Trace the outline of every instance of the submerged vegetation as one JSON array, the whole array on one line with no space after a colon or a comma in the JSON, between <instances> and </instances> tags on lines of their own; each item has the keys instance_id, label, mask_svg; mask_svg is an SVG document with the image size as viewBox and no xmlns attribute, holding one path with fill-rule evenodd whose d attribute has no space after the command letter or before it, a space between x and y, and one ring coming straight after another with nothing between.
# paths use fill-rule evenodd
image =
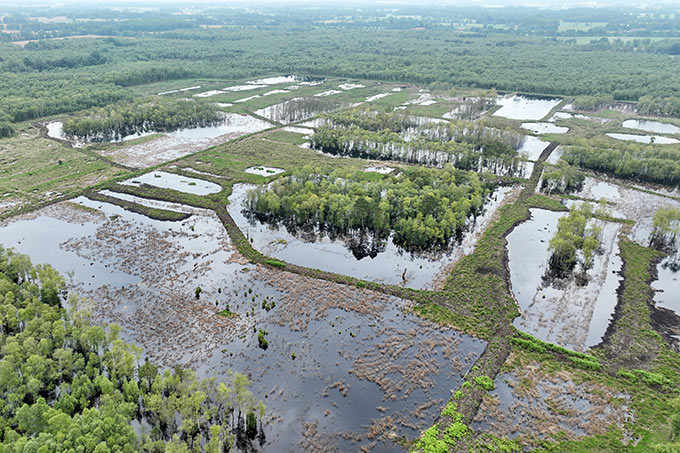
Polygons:
<instances>
[{"instance_id":1,"label":"submerged vegetation","mask_svg":"<svg viewBox=\"0 0 680 453\"><path fill-rule=\"evenodd\" d=\"M67 294L65 281L48 266L32 266L26 257L0 247L0 451L189 452L258 451L264 444L264 406L253 398L246 376L228 371L205 381L174 363L190 363L198 371L244 367L268 400L274 421L289 415L280 408L309 396L276 370L277 382L256 368L262 363L291 364L321 382L323 366L381 353L362 366L382 370L377 386L401 386L378 407L367 437L338 425L342 397L364 395L364 385L339 381L324 390L328 403L323 419L303 410L270 437L274 450L392 449L394 441L413 451L680 451L679 359L676 353L680 318L657 302L651 282L660 280L680 242L680 212L675 204L657 210L650 228L652 210L675 202L680 181L680 41L680 10L674 5L560 10L507 7L397 5L389 12L381 6L226 8L187 11L168 5L153 10L55 7L37 17L38 8L0 7L0 213L9 225L42 217L37 209L82 195L99 202L72 214L89 240L60 242L59 252L90 252L84 243L109 246L105 255L78 256L93 285L115 257L126 279L165 271L164 256L193 257L169 291L144 284L96 289L96 318L87 303ZM510 280L508 235L537 208L561 211L603 195L617 218L585 203L526 237L550 252L548 277L576 277L555 283L579 287L579 304L564 296L554 305L551 288L526 285L543 302L535 338L520 330L521 289ZM425 346L397 383L393 372L405 364L380 360L417 339L397 336L380 345L389 323L405 315L392 297L411 299L404 307L431 321L460 329L485 341L461 388L446 388L460 361L448 344L413 328ZM552 415L590 420L579 399L584 382L617 417L603 419L601 430L575 434L561 424L543 420L539 407L522 408L512 432L495 431L493 417L483 409L509 392L541 401ZM419 254L395 258L396 282L388 283L373 272L379 259L360 262L370 270L358 277L342 268L329 270L315 252L337 238L344 239L359 260L392 246ZM286 228L314 245L295 240L264 241L235 221L227 205L242 183L259 185L247 194L246 217ZM580 335L564 329L555 338L542 334L566 317L610 326L600 344L580 353L563 347ZM220 184L212 194L181 192L196 181L173 188L126 182L160 170ZM622 181L583 183L596 172L632 181L672 186L647 192L649 205L640 209ZM323 357L309 323L356 342L356 352L339 348L334 358ZM121 340L119 327L93 325L95 318L120 321L167 370L144 360L142 350ZM183 139L198 131L164 134L179 129L219 125L220 136L185 147ZM381 322L346 324L353 311L364 314L373 304L386 306ZM157 290L162 307L122 305L147 291ZM204 280L218 263L229 270L219 290ZM417 407L418 423L391 415L400 403ZM584 279L611 285L612 300L593 295ZM31 228L17 232L16 248L37 246ZM536 380L550 378L561 393L544 395ZM442 389L440 397L422 401L417 386ZM107 215L104 203L146 216ZM60 124L75 146L53 138ZM233 282L249 281L243 291L221 291ZM521 367L525 372L513 383L502 378ZM175 345L153 343L169 333L175 334ZM441 274L432 279L416 258ZM511 184L492 193L500 195L484 209L495 186ZM453 366L436 367L435 354ZM147 253L148 263L126 259ZM149 225L165 221L162 235ZM135 158L142 152L155 156L153 161ZM117 198L102 189L136 197ZM313 324L328 315L330 326ZM46 208L58 216L62 205ZM314 261L294 261L302 253ZM600 269L600 261L619 265ZM413 286L414 276L428 281ZM90 280L73 282L86 289Z\"/></svg>"},{"instance_id":2,"label":"submerged vegetation","mask_svg":"<svg viewBox=\"0 0 680 453\"><path fill-rule=\"evenodd\" d=\"M119 340L120 328L115 325L102 327L91 324L89 307L76 296L70 295L64 309L60 305L65 295L65 281L50 266L32 266L28 257L0 248L0 310L2 314L0 329L0 439L6 451L70 451L80 448L84 451L187 451L202 447L214 453L230 450L236 444L247 445L253 441L252 422L244 424L258 409L261 418L265 406L256 401L248 388L250 383L246 376L230 372L219 385L214 379L199 380L193 371L180 368L162 371L148 361L140 361L141 349ZM135 431L134 424L149 427L145 434Z\"/></svg>"},{"instance_id":3,"label":"submerged vegetation","mask_svg":"<svg viewBox=\"0 0 680 453\"><path fill-rule=\"evenodd\" d=\"M370 233L379 241L385 241L393 231L395 243L408 249L425 250L437 247L446 247L452 239L463 231L467 218L479 212L489 191L476 174L457 171L451 167L439 171L425 168L405 168L396 175L386 175L378 180L364 172L345 173L338 170L327 176L320 175L308 167L302 169L297 175L277 180L268 187L252 190L248 196L248 211L261 220L283 223L294 228L318 228L331 233L349 236Z\"/></svg>"}]
</instances>

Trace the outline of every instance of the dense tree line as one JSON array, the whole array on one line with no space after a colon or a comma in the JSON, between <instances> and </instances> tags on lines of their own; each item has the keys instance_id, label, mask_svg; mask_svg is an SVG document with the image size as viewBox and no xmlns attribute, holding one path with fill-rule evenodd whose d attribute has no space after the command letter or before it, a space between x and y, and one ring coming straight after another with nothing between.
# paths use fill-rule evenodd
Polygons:
<instances>
[{"instance_id":1,"label":"dense tree line","mask_svg":"<svg viewBox=\"0 0 680 453\"><path fill-rule=\"evenodd\" d=\"M87 304L72 295L65 301L64 279L50 267L43 265L32 266L28 257L0 248L0 414L0 452L134 452L179 452L200 451L220 453L236 446L245 450L258 434L257 418L262 416L264 405L257 403L248 388L250 383L244 375L228 373L223 383L217 384L214 379L198 380L193 372L179 368L162 371L148 361L140 361L140 349L118 339L120 328L114 325L102 327L91 324ZM136 432L134 425L148 427L149 433Z\"/></svg>"},{"instance_id":2,"label":"dense tree line","mask_svg":"<svg viewBox=\"0 0 680 453\"><path fill-rule=\"evenodd\" d=\"M668 97L658 96L642 96L639 100L637 106L638 113L665 116L680 116L680 96L672 96Z\"/></svg>"},{"instance_id":3,"label":"dense tree line","mask_svg":"<svg viewBox=\"0 0 680 453\"><path fill-rule=\"evenodd\" d=\"M569 163L580 167L603 172L625 179L658 183L676 186L680 184L680 151L676 148L658 145L622 144L616 149L597 146L573 146L565 147L562 157Z\"/></svg>"},{"instance_id":4,"label":"dense tree line","mask_svg":"<svg viewBox=\"0 0 680 453\"><path fill-rule=\"evenodd\" d=\"M390 115L384 116L386 128L380 129L373 118L368 114L368 129L363 129L349 122L348 117L343 116L342 123L351 125L347 127L336 126L332 123L319 127L311 139L311 147L329 154L375 159L394 160L405 162L439 166L449 163L460 169L480 171L490 171L496 174L509 175L521 174L525 164L516 150L521 144L522 136L516 132L489 128L477 123L456 122L447 124L438 124L432 123L426 126L404 129L412 120L406 118L400 121L398 116ZM359 119L356 124L362 124L365 120ZM394 132L391 128L402 131L403 133Z\"/></svg>"},{"instance_id":5,"label":"dense tree line","mask_svg":"<svg viewBox=\"0 0 680 453\"><path fill-rule=\"evenodd\" d=\"M617 99L636 101L643 96L665 98L680 97L680 62L666 55L610 49L596 50L535 37L515 37L510 47L504 35L473 36L450 30L323 29L290 25L281 25L264 28L179 29L131 39L115 38L68 40L22 47L0 42L0 90L4 95L0 102L0 107L17 121L104 105L119 100L128 94L120 87L190 77L237 79L272 73L298 73L409 82L422 84L439 83L500 90L563 95L610 95Z\"/></svg>"},{"instance_id":6,"label":"dense tree line","mask_svg":"<svg viewBox=\"0 0 680 453\"><path fill-rule=\"evenodd\" d=\"M12 124L12 118L8 115L0 111L0 138L8 137L14 134L14 128Z\"/></svg>"},{"instance_id":7,"label":"dense tree line","mask_svg":"<svg viewBox=\"0 0 680 453\"><path fill-rule=\"evenodd\" d=\"M89 141L103 141L120 140L123 136L150 131L170 131L183 128L214 125L222 121L218 110L212 104L181 100L167 97L154 96L148 99L131 102L121 102L104 107L92 109L69 119L64 122L63 131L68 136L83 138Z\"/></svg>"},{"instance_id":8,"label":"dense tree line","mask_svg":"<svg viewBox=\"0 0 680 453\"><path fill-rule=\"evenodd\" d=\"M0 110L4 110L16 122L62 113L76 111L93 107L106 105L132 97L122 88L117 86L112 83L101 80L101 76L96 73L89 74L85 71L76 73L70 72L68 76L61 75L57 76L51 72L19 73L11 71L2 73L0 80L0 91L4 94L0 99Z\"/></svg>"},{"instance_id":9,"label":"dense tree line","mask_svg":"<svg viewBox=\"0 0 680 453\"><path fill-rule=\"evenodd\" d=\"M326 123L338 127L357 127L357 128L375 132L386 130L399 133L422 126L427 123L427 118L404 114L396 111L390 112L378 112L365 108L361 109L355 108L353 109L347 109L330 114L322 115L322 120Z\"/></svg>"},{"instance_id":10,"label":"dense tree line","mask_svg":"<svg viewBox=\"0 0 680 453\"><path fill-rule=\"evenodd\" d=\"M600 95L589 95L577 96L573 99L572 103L573 107L579 110L590 111L595 111L612 106L615 101L613 95L602 94Z\"/></svg>"},{"instance_id":11,"label":"dense tree line","mask_svg":"<svg viewBox=\"0 0 680 453\"><path fill-rule=\"evenodd\" d=\"M561 158L555 167L549 167L545 169L542 175L541 189L547 193L561 193L565 194L576 191L581 189L585 180L585 176Z\"/></svg>"},{"instance_id":12,"label":"dense tree line","mask_svg":"<svg viewBox=\"0 0 680 453\"><path fill-rule=\"evenodd\" d=\"M642 14L635 8L620 8L604 7L595 9L583 7L550 10L521 6L506 6L491 12L486 8L475 5L400 4L390 15L379 5L362 4L360 9L345 5L327 5L323 9L303 8L271 4L266 9L210 8L209 12L189 15L175 15L178 8L166 7L149 11L137 11L129 9L114 11L101 7L83 5L78 10L68 6L55 6L50 9L51 16L64 16L82 20L70 23L52 23L36 20L46 13L37 8L4 8L12 11L1 19L23 39L34 37L65 36L71 34L87 34L97 30L105 30L110 34L122 33L131 34L214 25L267 27L294 23L306 27L341 28L376 28L406 30L416 27L445 30L453 24L472 24L478 35L491 32L511 36L539 35L544 36L624 36L634 30L637 36L677 36L680 23L673 6L655 5L655 11ZM561 27L562 21L575 23L575 28ZM580 22L590 26L579 27Z\"/></svg>"},{"instance_id":13,"label":"dense tree line","mask_svg":"<svg viewBox=\"0 0 680 453\"><path fill-rule=\"evenodd\" d=\"M268 111L267 117L275 121L279 121L287 124L293 122L305 120L310 118L320 113L329 112L347 105L332 99L307 96L302 98L294 98L266 108Z\"/></svg>"},{"instance_id":14,"label":"dense tree line","mask_svg":"<svg viewBox=\"0 0 680 453\"><path fill-rule=\"evenodd\" d=\"M567 276L579 264L584 273L591 267L594 256L600 245L601 227L590 222L593 217L593 207L588 203L584 203L577 208L571 210L567 216L561 217L558 221L558 231L550 241L549 246L551 253L549 260L549 269L556 275L562 277Z\"/></svg>"},{"instance_id":15,"label":"dense tree line","mask_svg":"<svg viewBox=\"0 0 680 453\"><path fill-rule=\"evenodd\" d=\"M661 207L655 213L653 219L653 229L651 237L651 243L656 246L662 248L668 248L677 252L680 241L680 209L671 207Z\"/></svg>"},{"instance_id":16,"label":"dense tree line","mask_svg":"<svg viewBox=\"0 0 680 453\"><path fill-rule=\"evenodd\" d=\"M247 213L263 221L276 223L281 222L294 228L318 229L345 236L369 232L382 241L392 233L396 244L411 250L422 250L447 246L451 240L463 231L467 218L479 212L483 206L488 190L475 173L458 171L449 166L441 170L428 169L423 167L402 169L397 175L387 175L377 180L363 172L348 173L339 170L327 176L321 175L306 166L298 174L277 180L268 186L252 190L247 197Z\"/></svg>"}]
</instances>

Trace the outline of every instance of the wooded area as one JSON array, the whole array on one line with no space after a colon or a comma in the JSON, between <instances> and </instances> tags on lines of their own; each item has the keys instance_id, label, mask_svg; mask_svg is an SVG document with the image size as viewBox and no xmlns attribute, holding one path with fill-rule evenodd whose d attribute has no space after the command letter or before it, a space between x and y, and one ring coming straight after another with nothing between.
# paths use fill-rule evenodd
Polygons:
<instances>
[{"instance_id":1,"label":"wooded area","mask_svg":"<svg viewBox=\"0 0 680 453\"><path fill-rule=\"evenodd\" d=\"M303 168L297 175L277 180L269 187L255 189L248 194L248 208L251 214L261 220L275 223L281 222L294 228L310 228L348 236L354 234L371 233L380 240L386 240L393 231L395 243L407 249L420 250L446 247L453 238L461 233L469 216L478 213L484 203L488 190L475 173L457 171L450 166L442 170L422 168L407 168L400 170L398 175L381 175L363 172L347 173L336 171L327 176L316 174L309 167Z\"/></svg>"},{"instance_id":2,"label":"wooded area","mask_svg":"<svg viewBox=\"0 0 680 453\"><path fill-rule=\"evenodd\" d=\"M162 30L179 20L165 21L154 17L146 29L156 31L152 36L130 31L131 21L110 22L106 33L117 36L94 39L77 39L29 43L22 47L9 43L0 43L0 90L5 94L0 101L0 110L18 121L105 105L131 97L122 87L158 81L195 77L205 77L235 80L268 73L298 73L327 76L353 77L427 84L443 84L535 93L569 95L607 95L622 100L636 101L643 96L652 96L660 111L668 111L666 99L680 96L680 73L677 62L668 54L632 50L627 47L591 47L559 40L488 33L472 34L449 29L401 30L374 28L338 30L334 27L307 29L282 24L251 28L246 26L227 28ZM136 36L133 40L122 36L129 33Z\"/></svg>"},{"instance_id":3,"label":"wooded area","mask_svg":"<svg viewBox=\"0 0 680 453\"><path fill-rule=\"evenodd\" d=\"M552 253L549 260L550 268L552 272L561 277L567 276L578 264L584 274L591 266L594 256L600 245L601 226L592 223L593 215L593 207L588 203L584 203L577 208L571 209L568 215L558 220L558 231L550 241L550 249Z\"/></svg>"},{"instance_id":4,"label":"wooded area","mask_svg":"<svg viewBox=\"0 0 680 453\"><path fill-rule=\"evenodd\" d=\"M327 123L317 129L311 140L312 147L328 154L374 159L393 160L405 162L440 166L449 163L460 169L477 171L481 170L490 171L495 174L512 175L519 174L523 169L523 163L517 151L524 137L517 132L491 128L476 122L452 122L444 124L438 124L426 118L397 114L374 115L357 111L326 116Z\"/></svg>"},{"instance_id":5,"label":"wooded area","mask_svg":"<svg viewBox=\"0 0 680 453\"><path fill-rule=\"evenodd\" d=\"M225 381L217 385L214 379L198 380L194 372L180 367L163 371L149 361L140 362L141 349L119 339L121 329L115 325L101 327L91 323L90 306L75 296L67 296L64 279L48 265L33 266L28 257L0 248L0 414L0 441L7 452L34 451L88 451L103 453L115 451L184 452L204 446L206 452L218 453L230 448L237 442L243 448L255 440L260 428L245 419L262 418L265 406L257 402L249 390L250 383L246 376L236 373L221 377ZM148 434L140 433L143 426L148 428Z\"/></svg>"},{"instance_id":6,"label":"wooded area","mask_svg":"<svg viewBox=\"0 0 680 453\"><path fill-rule=\"evenodd\" d=\"M680 185L680 151L676 148L659 148L652 145L645 145L632 144L622 144L616 148L608 148L585 146L574 146L566 147L562 156L568 163L588 169L604 172L625 179L673 185Z\"/></svg>"},{"instance_id":7,"label":"wooded area","mask_svg":"<svg viewBox=\"0 0 680 453\"><path fill-rule=\"evenodd\" d=\"M181 100L157 96L142 101L121 102L102 108L98 108L83 112L65 121L63 127L64 133L68 136L83 138L89 141L105 141L120 140L125 136L153 131L160 132L167 132L182 128L211 126L219 123L221 118L216 107L210 104Z\"/></svg>"}]
</instances>

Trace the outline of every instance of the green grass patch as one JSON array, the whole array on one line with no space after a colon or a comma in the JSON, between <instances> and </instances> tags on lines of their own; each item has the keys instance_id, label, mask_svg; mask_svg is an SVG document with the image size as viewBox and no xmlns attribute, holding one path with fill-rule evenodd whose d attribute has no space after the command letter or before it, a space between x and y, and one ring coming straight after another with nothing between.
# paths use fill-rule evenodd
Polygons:
<instances>
[{"instance_id":1,"label":"green grass patch","mask_svg":"<svg viewBox=\"0 0 680 453\"><path fill-rule=\"evenodd\" d=\"M479 375L481 376L475 376L474 380L475 384L476 384L486 390L489 391L493 390L495 387L494 381L489 377L484 375Z\"/></svg>"},{"instance_id":2,"label":"green grass patch","mask_svg":"<svg viewBox=\"0 0 680 453\"><path fill-rule=\"evenodd\" d=\"M287 265L283 262L273 259L265 259L263 263L280 269L284 269L286 266Z\"/></svg>"},{"instance_id":3,"label":"green grass patch","mask_svg":"<svg viewBox=\"0 0 680 453\"><path fill-rule=\"evenodd\" d=\"M217 313L220 316L229 318L238 316L238 314L230 311L228 308Z\"/></svg>"},{"instance_id":4,"label":"green grass patch","mask_svg":"<svg viewBox=\"0 0 680 453\"><path fill-rule=\"evenodd\" d=\"M296 132L292 132L279 129L269 133L265 137L270 140L296 145L300 145L305 143L304 134Z\"/></svg>"},{"instance_id":5,"label":"green grass patch","mask_svg":"<svg viewBox=\"0 0 680 453\"><path fill-rule=\"evenodd\" d=\"M143 215L156 220L165 221L181 221L189 218L191 214L157 208L153 208L128 201L94 192L90 192L85 195L91 199L97 201L112 204L123 208L128 211Z\"/></svg>"}]
</instances>

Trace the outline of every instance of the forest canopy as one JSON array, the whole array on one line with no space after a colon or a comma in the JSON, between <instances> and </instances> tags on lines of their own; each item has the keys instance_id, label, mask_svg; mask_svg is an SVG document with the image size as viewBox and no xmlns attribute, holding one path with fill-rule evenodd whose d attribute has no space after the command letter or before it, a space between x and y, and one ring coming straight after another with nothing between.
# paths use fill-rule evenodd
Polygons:
<instances>
[{"instance_id":1,"label":"forest canopy","mask_svg":"<svg viewBox=\"0 0 680 453\"><path fill-rule=\"evenodd\" d=\"M104 141L119 140L124 136L151 131L166 132L182 128L207 126L217 124L221 119L219 112L212 104L195 102L191 100L176 99L158 96L133 102L121 102L100 108L95 108L81 113L64 122L63 130L66 135L75 137L84 138L90 141Z\"/></svg>"},{"instance_id":2,"label":"forest canopy","mask_svg":"<svg viewBox=\"0 0 680 453\"><path fill-rule=\"evenodd\" d=\"M48 265L32 265L28 257L0 247L0 414L0 452L44 451L123 452L142 451L146 452L185 451L203 447L205 452L217 453L232 449L235 444L246 445L254 440L261 428L245 420L264 416L264 406L256 401L249 389L250 381L243 375L230 372L219 385L214 379L199 380L192 371L176 367L173 371L160 369L150 362L141 360L141 349L119 339L120 328L116 324L102 327L92 324L87 303L72 294L67 299L63 278ZM133 427L145 425L149 428L148 434L142 434Z\"/></svg>"},{"instance_id":3,"label":"forest canopy","mask_svg":"<svg viewBox=\"0 0 680 453\"><path fill-rule=\"evenodd\" d=\"M123 88L153 82L201 77L234 80L270 73L296 73L320 76L350 77L424 84L433 84L572 96L581 95L635 101L646 96L653 98L653 111L674 112L680 92L680 73L677 59L668 54L673 42L643 46L641 42L622 43L579 44L537 36L509 36L495 27L480 33L461 32L449 27L419 30L366 27L339 28L316 24L307 28L285 23L272 24L261 18L259 27L248 22L240 27L202 28L195 22L186 27L178 23L176 17L148 18L153 35L127 28L133 21L107 22L103 38L37 42L21 46L0 42L0 90L4 95L0 100L0 108L18 121L105 105L131 97ZM190 20L215 24L216 18L194 18ZM105 26L95 21L84 27ZM34 24L40 30L54 25ZM19 29L29 25L15 24Z\"/></svg>"},{"instance_id":4,"label":"forest canopy","mask_svg":"<svg viewBox=\"0 0 680 453\"><path fill-rule=\"evenodd\" d=\"M281 222L294 228L317 228L337 234L346 235L369 233L384 241L393 232L395 243L407 249L422 250L447 246L452 239L463 231L468 217L477 214L481 209L489 190L474 173L458 171L449 166L441 170L422 168L406 168L399 170L398 174L381 176L374 173L359 172L349 173L338 170L327 176L320 175L307 166L297 174L274 181L270 186L252 190L248 195L248 211L262 221Z\"/></svg>"},{"instance_id":5,"label":"forest canopy","mask_svg":"<svg viewBox=\"0 0 680 453\"><path fill-rule=\"evenodd\" d=\"M569 146L564 148L562 158L570 164L583 168L607 173L623 179L672 185L680 185L680 150L676 147L665 145L661 146L655 145L643 145L635 143L626 144L620 143L617 148L585 145Z\"/></svg>"},{"instance_id":6,"label":"forest canopy","mask_svg":"<svg viewBox=\"0 0 680 453\"><path fill-rule=\"evenodd\" d=\"M390 160L439 166L449 163L457 168L467 170L486 170L496 174L509 175L520 175L525 165L517 151L523 140L523 136L517 132L491 128L476 122L448 122L444 124L437 123L425 118L394 113L386 114L374 114L367 112L353 111L326 116L325 124L317 129L311 140L312 147L328 154L374 159Z\"/></svg>"}]
</instances>

